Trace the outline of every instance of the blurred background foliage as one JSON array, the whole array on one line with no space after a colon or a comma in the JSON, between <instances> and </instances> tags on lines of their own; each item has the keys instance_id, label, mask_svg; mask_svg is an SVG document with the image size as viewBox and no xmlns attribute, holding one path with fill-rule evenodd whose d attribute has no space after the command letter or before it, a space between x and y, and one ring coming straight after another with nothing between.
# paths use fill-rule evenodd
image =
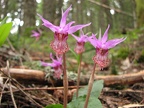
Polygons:
<instances>
[{"instance_id":1,"label":"blurred background foliage","mask_svg":"<svg viewBox=\"0 0 144 108\"><path fill-rule=\"evenodd\" d=\"M6 0L1 0L0 5L0 15L2 20L5 16L10 16L9 20L11 20L15 22L15 26L18 26L15 31L13 29L13 32L17 32L21 33L27 31L27 28L32 27L36 27L36 26L41 28L41 22L38 16L37 17L37 13L41 14L44 18L49 20L51 22L56 25L59 25L59 23L61 16L61 9L67 9L72 3L72 10L70 11L68 21L74 20L77 24L81 24L85 23L92 22L91 26L85 29L87 30L85 31L90 31L95 33L100 29L98 28L102 28L102 30L106 28L108 24L110 24L113 31L120 31L120 32L126 29L131 29L137 26L136 20L137 19L136 12L137 9L138 16L141 16L141 12L143 4L143 0L12 0L14 1Z\"/></svg>"},{"instance_id":2,"label":"blurred background foliage","mask_svg":"<svg viewBox=\"0 0 144 108\"><path fill-rule=\"evenodd\" d=\"M121 44L115 48L110 51L114 54L109 56L113 58L114 63L120 63L115 61L116 58L124 60L129 57L130 62L140 63L144 63L144 48L143 50L144 42L144 0L0 0L0 18L1 20L8 16L7 22L13 21L13 28L9 37L10 42L11 42L15 49L26 50L30 52L37 52L48 53L48 54L52 51L49 44L53 39L53 34L50 30L40 24L42 23L40 19L37 15L37 13L42 15L46 19L58 26L61 18L61 9L66 10L72 3L72 8L67 19L68 22L74 20L78 24L85 24L91 22L93 23L88 27L84 28L84 32L98 33L98 32L101 27L103 33L106 29L108 24L111 24L109 37L110 39L114 38L127 37L126 41ZM95 54L94 48L88 43L86 43L86 51L83 55L83 62L93 63L92 59L88 58L91 57ZM38 41L31 37L31 30L37 30L40 29L43 31L42 35ZM76 41L70 36L69 37L68 42L71 49L73 50L75 46L74 46ZM67 56L74 58L74 56L69 50ZM75 35L79 35L78 31Z\"/></svg>"}]
</instances>

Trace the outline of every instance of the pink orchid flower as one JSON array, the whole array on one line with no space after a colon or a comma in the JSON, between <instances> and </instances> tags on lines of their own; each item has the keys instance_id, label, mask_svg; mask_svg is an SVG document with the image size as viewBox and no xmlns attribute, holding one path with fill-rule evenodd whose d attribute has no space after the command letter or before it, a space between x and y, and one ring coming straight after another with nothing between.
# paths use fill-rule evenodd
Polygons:
<instances>
[{"instance_id":1,"label":"pink orchid flower","mask_svg":"<svg viewBox=\"0 0 144 108\"><path fill-rule=\"evenodd\" d=\"M99 39L96 38L96 34L95 36L93 33L91 37L89 37L89 41L96 49L96 54L93 58L94 62L97 64L102 68L103 68L107 66L109 62L108 55L108 51L109 49L114 47L124 41L126 38L115 39L109 40L108 39L108 32L110 25L108 25L108 27L105 32L103 36L104 37L101 37L101 33L100 32Z\"/></svg>"},{"instance_id":2,"label":"pink orchid flower","mask_svg":"<svg viewBox=\"0 0 144 108\"><path fill-rule=\"evenodd\" d=\"M42 17L42 16L38 14L38 15L41 19L43 21L43 25L48 28L52 31L54 32L54 40L50 43L52 44L50 44L52 48L56 53L61 54L62 54L68 51L69 49L67 42L68 36L68 34L71 34L82 28L90 25L92 23L79 25L72 26L73 23L74 25L75 21L72 21L67 24L66 23L66 19L71 8L71 5L64 13L62 10L62 17L60 23L60 25L58 26L54 25L47 20Z\"/></svg>"},{"instance_id":3,"label":"pink orchid flower","mask_svg":"<svg viewBox=\"0 0 144 108\"><path fill-rule=\"evenodd\" d=\"M88 37L86 33L85 35L84 33L81 28L80 33L80 37L76 36L73 34L71 34L77 41L75 49L75 52L79 54L83 53L85 50L84 45L86 44L84 43L88 41Z\"/></svg>"},{"instance_id":4,"label":"pink orchid flower","mask_svg":"<svg viewBox=\"0 0 144 108\"><path fill-rule=\"evenodd\" d=\"M52 58L52 63L48 63L41 61L41 65L44 66L51 66L54 70L54 77L59 79L63 72L62 65L62 57L58 57L57 55L55 60L52 56L52 52L50 55L51 60Z\"/></svg>"},{"instance_id":5,"label":"pink orchid flower","mask_svg":"<svg viewBox=\"0 0 144 108\"><path fill-rule=\"evenodd\" d=\"M32 31L33 34L31 36L36 38L37 41L41 35L41 33L33 30Z\"/></svg>"}]
</instances>

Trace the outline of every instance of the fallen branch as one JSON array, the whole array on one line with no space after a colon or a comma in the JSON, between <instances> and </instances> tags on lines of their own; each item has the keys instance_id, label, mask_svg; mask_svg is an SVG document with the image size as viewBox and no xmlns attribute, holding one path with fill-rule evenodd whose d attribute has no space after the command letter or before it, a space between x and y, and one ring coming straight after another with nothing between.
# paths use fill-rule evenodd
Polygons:
<instances>
[{"instance_id":1,"label":"fallen branch","mask_svg":"<svg viewBox=\"0 0 144 108\"><path fill-rule=\"evenodd\" d=\"M140 72L128 74L121 75L117 75L101 76L96 76L95 74L95 80L104 80L104 84L105 86L116 85L128 85L133 84L139 82L143 82L144 80L144 71L140 71ZM40 81L45 81L45 73L42 71L36 70L20 69L10 68L9 70L11 77L16 79L19 80L36 80L42 82ZM80 84L82 85L86 85L88 83L89 77L89 76L84 75L80 77L82 78L81 79ZM3 77L5 73L7 76L8 74L8 73L6 69L7 68L1 68L2 73L3 71Z\"/></svg>"},{"instance_id":2,"label":"fallen branch","mask_svg":"<svg viewBox=\"0 0 144 108\"><path fill-rule=\"evenodd\" d=\"M43 87L39 88L22 88L23 91L30 91L43 90L53 91L56 90L63 90L65 88L63 87ZM77 86L70 86L67 88L72 89L77 89ZM0 94L9 93L11 92L9 91L4 91L0 92ZM21 90L18 89L14 89L13 92L17 92ZM79 88L86 87L84 86L80 86Z\"/></svg>"},{"instance_id":3,"label":"fallen branch","mask_svg":"<svg viewBox=\"0 0 144 108\"><path fill-rule=\"evenodd\" d=\"M95 76L95 80L99 80L100 79L104 80L104 82L105 86L114 85L128 85L140 82L144 82L144 70L136 73L125 74L121 75L116 75L102 76Z\"/></svg>"},{"instance_id":4,"label":"fallen branch","mask_svg":"<svg viewBox=\"0 0 144 108\"><path fill-rule=\"evenodd\" d=\"M41 71L37 70L25 69L21 69L11 68L9 69L10 75L11 77L16 79L19 80L33 80L44 81L45 75L45 73ZM3 73L3 76L8 75L7 69L6 68L2 68L0 69Z\"/></svg>"}]
</instances>

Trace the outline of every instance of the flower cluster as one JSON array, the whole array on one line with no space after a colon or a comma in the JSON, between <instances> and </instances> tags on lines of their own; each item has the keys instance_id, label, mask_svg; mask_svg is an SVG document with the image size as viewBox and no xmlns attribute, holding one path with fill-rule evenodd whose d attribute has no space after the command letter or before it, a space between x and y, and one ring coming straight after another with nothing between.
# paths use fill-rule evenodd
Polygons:
<instances>
[{"instance_id":1,"label":"flower cluster","mask_svg":"<svg viewBox=\"0 0 144 108\"><path fill-rule=\"evenodd\" d=\"M48 28L54 32L54 40L50 43L52 44L50 44L53 50L58 54L62 54L68 51L69 50L67 42L68 36L68 34L71 34L85 27L90 25L92 23L86 24L84 24L72 26L75 22L76 21L72 21L67 24L66 23L66 19L71 8L71 6L64 12L62 12L62 19L61 17L60 25L58 26L56 26L51 23L45 19L40 15L38 14L42 21L43 21L43 25Z\"/></svg>"},{"instance_id":2,"label":"flower cluster","mask_svg":"<svg viewBox=\"0 0 144 108\"><path fill-rule=\"evenodd\" d=\"M93 34L90 38L89 36L89 41L96 49L96 54L93 58L94 62L100 66L102 68L106 67L109 61L108 56L108 51L109 49L114 47L125 40L126 38L115 39L109 40L108 39L108 32L110 25L108 25L108 27L105 32L103 36L101 38L101 33L100 31L99 38L98 40L96 37L97 36Z\"/></svg>"},{"instance_id":3,"label":"flower cluster","mask_svg":"<svg viewBox=\"0 0 144 108\"><path fill-rule=\"evenodd\" d=\"M57 54L56 58L55 60L52 56L52 52L50 55L51 60L52 58L52 63L48 63L41 61L42 66L49 66L53 67L54 71L54 77L59 79L61 76L63 71L61 70L63 70L62 67L62 57L60 56L59 58Z\"/></svg>"},{"instance_id":4,"label":"flower cluster","mask_svg":"<svg viewBox=\"0 0 144 108\"><path fill-rule=\"evenodd\" d=\"M99 38L97 39L95 34L92 34L92 36L88 37L86 33L85 35L82 30L82 28L83 28L90 25L92 23L84 24L83 24L72 26L75 22L76 21L72 21L66 24L66 19L71 8L71 6L64 12L62 12L62 17L59 26L54 25L50 22L42 17L42 16L38 14L38 15L42 21L44 26L48 28L53 32L54 32L54 39L51 43L50 45L55 52L59 55L63 54L69 50L68 44L67 43L68 35L71 34L77 41L75 49L75 51L78 55L79 54L83 53L85 50L84 46L86 42L90 42L96 49L96 54L93 58L94 62L100 66L102 68L106 67L108 64L109 63L108 54L109 49L114 47L118 44L124 41L127 38L124 38L108 40L108 32L110 25L108 25L108 27L105 32L103 36L101 38L101 31L99 34ZM58 58L57 56L57 60L54 60L51 56L51 59L54 61L51 64L42 62L42 65L47 66L52 66L56 72L55 71L55 76L59 78L62 73L61 74L62 68L62 62L61 58ZM34 31L31 32L35 33L31 36L36 36L34 37L39 38L40 34ZM79 37L73 34L80 29L80 37Z\"/></svg>"},{"instance_id":5,"label":"flower cluster","mask_svg":"<svg viewBox=\"0 0 144 108\"><path fill-rule=\"evenodd\" d=\"M108 40L108 31L110 27L110 25L109 24L103 36L101 36L101 32L100 30L99 37L100 38L96 38L96 34L91 33L93 34L90 36L88 36L88 32L86 35L82 30L83 28L89 26L91 23L86 24L74 25L75 21L72 21L68 23L66 23L66 20L69 12L71 8L71 5L64 13L62 10L62 17L60 21L60 25L58 26L55 25L50 22L42 17L42 16L38 14L38 15L42 21L42 25L43 25L51 30L54 34L54 39L50 44L51 47L54 51L56 56L55 60L52 56L52 52L50 55L51 60L52 58L52 63L48 63L41 61L41 65L44 66L51 66L54 70L54 77L59 79L63 73L64 96L64 108L68 107L67 106L67 100L68 86L68 82L66 68L66 63L65 54L69 49L67 42L69 35L71 35L75 38L77 42L76 43L75 52L80 55L79 58L79 63L78 72L77 87L78 88L79 88L79 83L80 75L81 69L80 71L81 65L81 58L82 54L85 50L84 46L86 42L90 42L95 48L96 52L95 56L93 58L94 64L95 62L94 67L92 72L91 77L89 81L88 92L86 97L86 101L84 107L85 108L87 108L91 91L92 87L92 84L94 80L94 76L95 70L96 65L97 65L102 69L108 65L109 61L108 54L110 49L114 47L125 40L127 38L124 38ZM36 41L40 37L41 33L34 31L32 31L33 35L31 36L36 37ZM73 34L77 31L80 30L80 36L77 36ZM77 88L77 91L77 98L78 96L78 90ZM62 59L63 57L63 61Z\"/></svg>"}]
</instances>

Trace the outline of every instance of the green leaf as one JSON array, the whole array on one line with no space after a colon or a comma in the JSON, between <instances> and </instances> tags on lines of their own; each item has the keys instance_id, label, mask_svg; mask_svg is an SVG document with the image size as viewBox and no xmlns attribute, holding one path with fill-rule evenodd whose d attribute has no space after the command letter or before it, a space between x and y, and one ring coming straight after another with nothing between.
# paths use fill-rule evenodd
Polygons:
<instances>
[{"instance_id":1,"label":"green leaf","mask_svg":"<svg viewBox=\"0 0 144 108\"><path fill-rule=\"evenodd\" d=\"M99 81L95 81L93 84L93 87L91 92L91 96L94 96L98 98L102 90L104 81L102 80L97 80Z\"/></svg>"},{"instance_id":2,"label":"green leaf","mask_svg":"<svg viewBox=\"0 0 144 108\"><path fill-rule=\"evenodd\" d=\"M97 80L99 81L94 81L93 86L91 93L92 97L93 95L98 98L100 94L103 87L103 80ZM85 87L80 89L79 90L79 96L86 96L87 94L88 86ZM75 96L75 94L73 98L77 98Z\"/></svg>"},{"instance_id":3,"label":"green leaf","mask_svg":"<svg viewBox=\"0 0 144 108\"><path fill-rule=\"evenodd\" d=\"M8 17L7 16L1 21L0 26L6 23L6 21Z\"/></svg>"},{"instance_id":4,"label":"green leaf","mask_svg":"<svg viewBox=\"0 0 144 108\"><path fill-rule=\"evenodd\" d=\"M73 100L68 104L68 108L83 108L85 103L86 97L85 96L81 96L81 97L76 98L78 99ZM91 96L89 99L88 108L103 108L101 103L99 99L98 100L95 96Z\"/></svg>"},{"instance_id":5,"label":"green leaf","mask_svg":"<svg viewBox=\"0 0 144 108\"><path fill-rule=\"evenodd\" d=\"M0 26L0 46L2 46L2 45L5 41L10 32L10 31L12 27L12 22L8 23L7 23Z\"/></svg>"},{"instance_id":6,"label":"green leaf","mask_svg":"<svg viewBox=\"0 0 144 108\"><path fill-rule=\"evenodd\" d=\"M89 108L103 108L101 103L100 100L93 96L91 96L89 100L88 107Z\"/></svg>"},{"instance_id":7,"label":"green leaf","mask_svg":"<svg viewBox=\"0 0 144 108\"><path fill-rule=\"evenodd\" d=\"M88 107L89 108L102 108L102 105L98 98L100 94L103 87L103 80L97 80L99 81L94 81L93 86L89 100ZM68 105L68 108L83 108L84 106L84 105L86 98L88 87L87 85L86 87L82 88L79 90L79 95L77 99L75 95L74 96L72 100Z\"/></svg>"},{"instance_id":8,"label":"green leaf","mask_svg":"<svg viewBox=\"0 0 144 108\"><path fill-rule=\"evenodd\" d=\"M68 104L68 108L83 108L84 107L85 97L81 96L82 97L78 97L78 98L73 100Z\"/></svg>"},{"instance_id":9,"label":"green leaf","mask_svg":"<svg viewBox=\"0 0 144 108\"><path fill-rule=\"evenodd\" d=\"M49 105L44 108L63 108L63 105L61 104L52 104L54 105Z\"/></svg>"}]
</instances>

